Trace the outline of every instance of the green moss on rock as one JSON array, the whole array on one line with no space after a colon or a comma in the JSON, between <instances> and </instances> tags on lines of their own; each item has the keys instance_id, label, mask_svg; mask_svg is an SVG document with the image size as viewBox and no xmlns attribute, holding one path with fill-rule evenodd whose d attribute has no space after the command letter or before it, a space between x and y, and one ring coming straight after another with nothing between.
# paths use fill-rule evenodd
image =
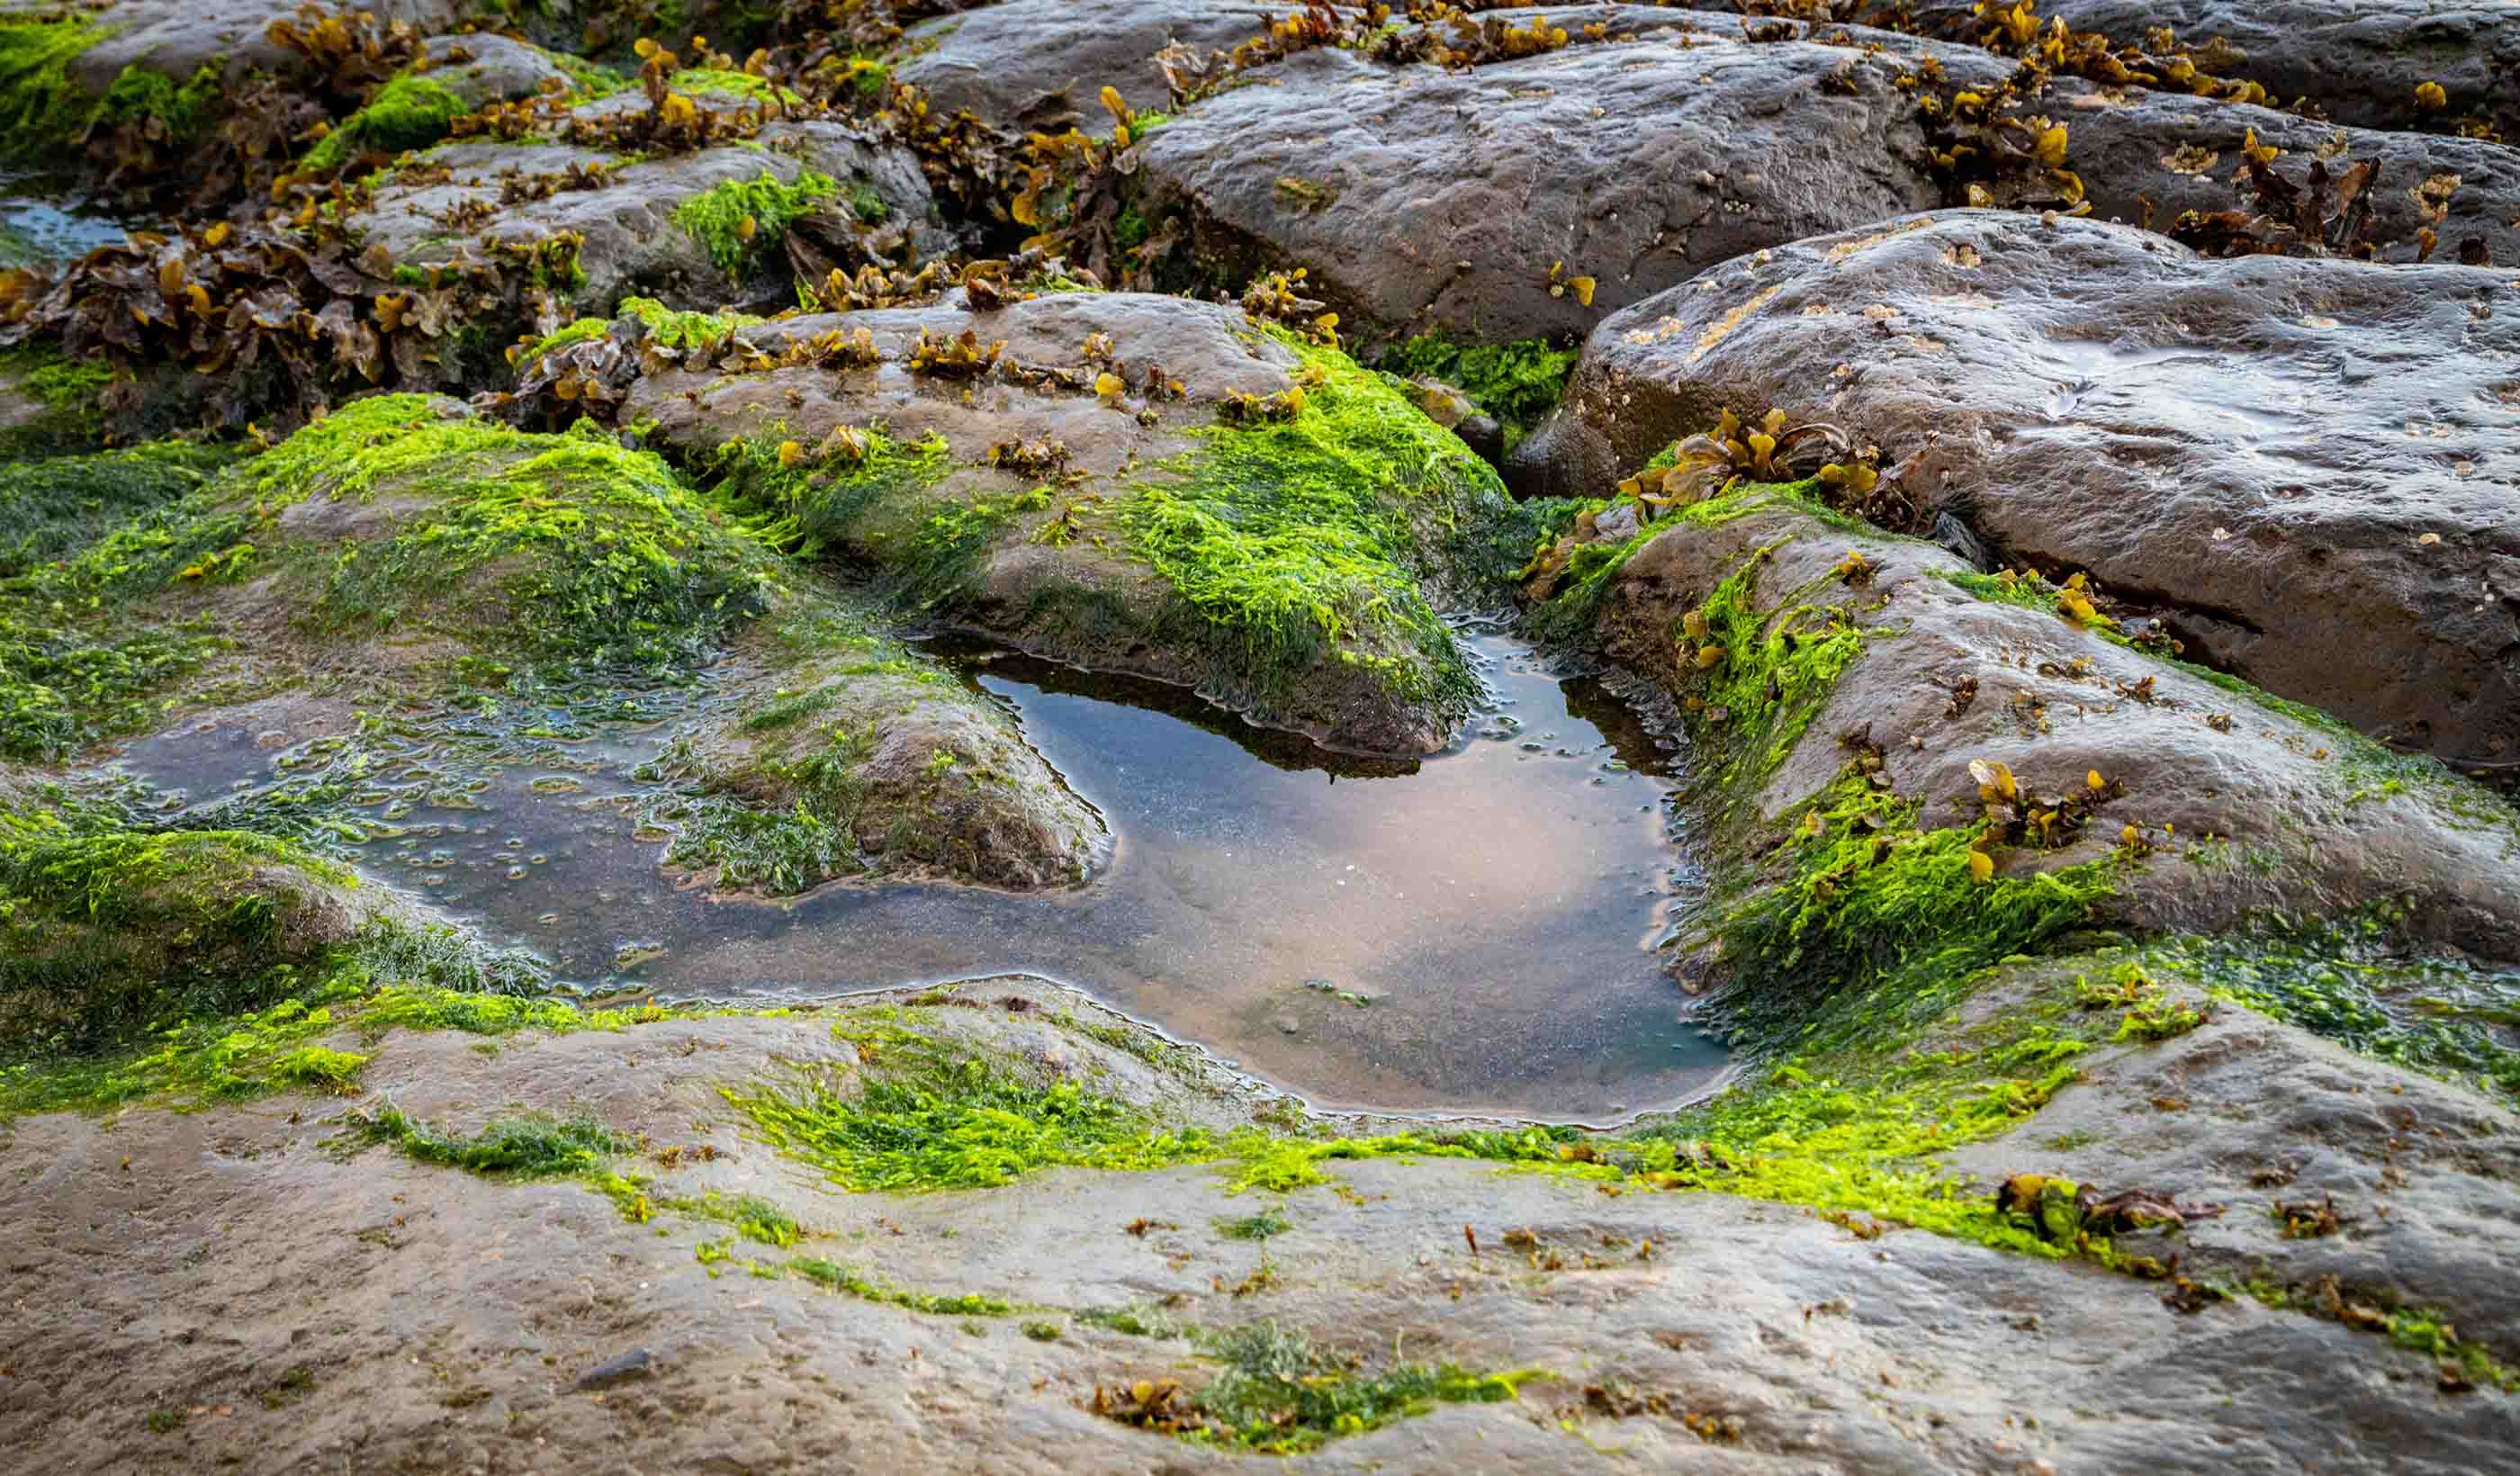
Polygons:
<instances>
[{"instance_id":1,"label":"green moss on rock","mask_svg":"<svg viewBox=\"0 0 2520 1476\"><path fill-rule=\"evenodd\" d=\"M48 816L0 816L0 1052L90 1050L194 1018L261 1008L328 970L354 937L363 915L343 899L358 883L349 873L286 840L236 831L73 834Z\"/></svg>"},{"instance_id":2,"label":"green moss on rock","mask_svg":"<svg viewBox=\"0 0 2520 1476\"><path fill-rule=\"evenodd\" d=\"M88 112L68 73L68 64L112 33L113 26L82 21L59 20L0 24L0 133L5 133L7 153L20 156L38 154L67 145Z\"/></svg>"},{"instance_id":3,"label":"green moss on rock","mask_svg":"<svg viewBox=\"0 0 2520 1476\"><path fill-rule=\"evenodd\" d=\"M316 143L299 163L305 169L332 169L371 153L393 155L434 144L449 135L453 119L472 111L460 96L425 74L408 73L391 78L358 111Z\"/></svg>"},{"instance_id":4,"label":"green moss on rock","mask_svg":"<svg viewBox=\"0 0 2520 1476\"><path fill-rule=\"evenodd\" d=\"M672 222L705 249L714 263L731 276L741 276L758 249L778 242L791 221L841 191L833 178L809 169L801 170L793 184L785 182L766 168L750 181L728 181L682 201L673 211Z\"/></svg>"},{"instance_id":5,"label":"green moss on rock","mask_svg":"<svg viewBox=\"0 0 2520 1476\"><path fill-rule=\"evenodd\" d=\"M1293 675L1326 660L1368 667L1387 690L1451 721L1465 714L1481 688L1425 591L1450 585L1471 596L1498 591L1510 571L1479 547L1478 524L1505 509L1494 471L1376 378L1338 352L1281 335L1301 360L1302 408L1292 416L1202 431L1200 449L1139 485L1117 513L1129 552L1151 566L1205 627L1195 633L1237 678L1265 697L1283 691Z\"/></svg>"},{"instance_id":6,"label":"green moss on rock","mask_svg":"<svg viewBox=\"0 0 2520 1476\"><path fill-rule=\"evenodd\" d=\"M1521 340L1501 344L1462 344L1437 334L1395 342L1383 350L1376 367L1401 377L1428 377L1458 388L1502 427L1508 452L1558 403L1579 354L1575 348L1556 348L1542 340Z\"/></svg>"}]
</instances>

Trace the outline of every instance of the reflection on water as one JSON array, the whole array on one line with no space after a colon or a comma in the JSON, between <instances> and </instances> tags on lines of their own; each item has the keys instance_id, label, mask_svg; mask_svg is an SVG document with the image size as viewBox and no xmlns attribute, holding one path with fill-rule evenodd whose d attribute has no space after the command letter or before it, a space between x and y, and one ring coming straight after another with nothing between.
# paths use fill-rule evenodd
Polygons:
<instances>
[{"instance_id":1,"label":"reflection on water","mask_svg":"<svg viewBox=\"0 0 2520 1476\"><path fill-rule=\"evenodd\" d=\"M676 994L761 1000L1020 970L1068 981L1325 1104L1408 1109L1484 1109L1591 1120L1671 1101L1710 1082L1724 1055L1681 1019L1683 997L1659 972L1647 944L1690 882L1665 833L1672 784L1635 719L1590 682L1560 682L1519 642L1472 636L1498 697L1453 751L1421 761L1364 762L1240 723L1175 688L1099 678L1021 657L960 649L943 654L1016 713L1028 738L1106 819L1120 840L1110 867L1088 887L1038 896L902 884L837 886L781 907L719 899L655 868L661 840L626 817L630 771L663 746L669 728L627 724L543 743L523 761L455 774L417 757L362 778L354 815L400 830L365 845L362 864L552 958L565 976L591 982L616 974ZM131 766L163 783L241 772L252 738L239 731L133 745Z\"/></svg>"},{"instance_id":2,"label":"reflection on water","mask_svg":"<svg viewBox=\"0 0 2520 1476\"><path fill-rule=\"evenodd\" d=\"M0 267L29 265L39 261L72 259L100 246L120 244L126 235L126 223L98 206L55 191L47 192L42 183L0 172Z\"/></svg>"}]
</instances>

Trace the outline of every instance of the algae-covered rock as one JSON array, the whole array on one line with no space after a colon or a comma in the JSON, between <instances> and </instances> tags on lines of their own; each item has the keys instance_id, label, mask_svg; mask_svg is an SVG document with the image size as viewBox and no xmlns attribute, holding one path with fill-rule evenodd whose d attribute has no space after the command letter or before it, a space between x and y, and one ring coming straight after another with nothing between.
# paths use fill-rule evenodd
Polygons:
<instances>
[{"instance_id":1,"label":"algae-covered rock","mask_svg":"<svg viewBox=\"0 0 2520 1476\"><path fill-rule=\"evenodd\" d=\"M2480 785L2219 674L2134 648L2041 580L1987 577L1943 550L1818 514L1786 495L1752 489L1667 517L1562 600L1595 612L1593 629L1615 658L1663 685L1685 703L1696 748L1725 755L1715 806L1783 837L1761 870L1810 906L1791 928L1795 948L1874 954L1887 938L1929 923L1977 942L2001 939L2010 923L1997 900L2058 903L2040 924L2054 932L2098 922L2174 931L2223 931L2263 911L2324 917L2374 904L2401 905L2407 933L2508 961L2520 932L2520 813ZM2000 765L2018 792L1999 795L1993 830L1978 765ZM1993 893L1974 897L1970 837L1982 834ZM2035 878L2062 874L2071 885L2042 890Z\"/></svg>"},{"instance_id":2,"label":"algae-covered rock","mask_svg":"<svg viewBox=\"0 0 2520 1476\"><path fill-rule=\"evenodd\" d=\"M875 568L880 581L944 618L1058 659L1187 684L1263 723L1318 734L1336 746L1388 753L1439 748L1465 712L1476 684L1435 606L1448 589L1477 599L1505 572L1481 526L1505 508L1494 474L1462 444L1339 352L1264 330L1234 309L1152 295L1054 291L987 312L955 305L804 315L745 328L704 352L637 379L618 410L691 464L710 467L784 536Z\"/></svg>"},{"instance_id":3,"label":"algae-covered rock","mask_svg":"<svg viewBox=\"0 0 2520 1476\"><path fill-rule=\"evenodd\" d=\"M2330 1316L2242 1296L2172 1313L2182 1283L2108 1272L2089 1255L2008 1248L1906 1228L1844 1202L1806 1207L1659 1185L1555 1152L1590 1143L1607 1157L1645 1143L1499 1132L1411 1150L1249 1126L1258 1101L1213 1065L1041 982L1010 978L789 1018L605 1015L538 1003L495 1010L424 997L382 1003L323 1041L361 1048L360 1084L441 1146L565 1130L592 1167L473 1174L463 1152L415 1151L306 1096L110 1126L74 1112L20 1118L0 1200L29 1273L61 1294L29 1300L14 1367L49 1395L0 1405L0 1436L36 1458L68 1461L129 1432L128 1389L168 1387L232 1413L152 1433L202 1459L396 1460L435 1468L491 1458L511 1409L565 1452L619 1438L626 1418L656 1462L773 1467L826 1442L859 1459L1072 1471L1506 1468L1593 1472L2020 1469L2227 1472L2355 1440L2386 1448L2349 1470L2490 1469L2516 1431L2505 1394L2444 1395L2436 1359ZM1838 1185L1903 1185L1917 1211L1990 1224L1989 1191L1831 1165ZM129 1338L123 1317L191 1317L222 1315L226 1341ZM987 1401L841 1398L905 1369ZM2507 1236L2480 1232L2464 1253L2507 1281ZM2274 1302L2301 1242L2277 1242L2257 1282ZM236 1293L245 1267L294 1288L287 1304ZM687 1399L762 1418L665 1418ZM1500 1173L1500 1156L1519 1145L1554 1170ZM582 1293L590 1264L638 1295ZM211 1235L256 1256L200 1259ZM433 1336L437 1367L411 1362L414 1337ZM1368 1396L1415 1369L1409 1398ZM552 1394L603 1368L595 1393ZM473 1421L446 1418L450 1383ZM2127 1257L2168 1248L2131 1236Z\"/></svg>"},{"instance_id":4,"label":"algae-covered rock","mask_svg":"<svg viewBox=\"0 0 2520 1476\"><path fill-rule=\"evenodd\" d=\"M1017 890L1070 884L1085 880L1109 843L1101 819L1023 739L1006 710L923 657L877 635L810 616L791 620L772 642L776 687L764 680L733 715L689 734L673 754L677 771L699 782L705 796L667 854L669 864L713 870L721 887L787 893L871 869L894 874L921 870Z\"/></svg>"},{"instance_id":5,"label":"algae-covered rock","mask_svg":"<svg viewBox=\"0 0 2520 1476\"><path fill-rule=\"evenodd\" d=\"M2140 613L2161 615L2195 658L2400 742L2454 761L2508 762L2520 748L2520 684L2503 655L2520 630L2508 599L2513 510L2493 468L2520 454L2511 356L2520 348L2520 273L2263 257L2217 261L2131 228L1997 213L1913 216L1740 259L1606 321L1593 336L1557 420L1523 443L1508 472L1521 487L1597 494L1675 437L1713 426L1724 407L1832 421L1884 451L1884 479L1930 515L1946 512L1972 527L1998 560L2090 575Z\"/></svg>"},{"instance_id":6,"label":"algae-covered rock","mask_svg":"<svg viewBox=\"0 0 2520 1476\"><path fill-rule=\"evenodd\" d=\"M378 910L349 872L286 841L240 831L74 834L44 812L13 808L0 813L0 1055L93 1049L189 1018L256 1009L307 983L340 958Z\"/></svg>"},{"instance_id":7,"label":"algae-covered rock","mask_svg":"<svg viewBox=\"0 0 2520 1476\"><path fill-rule=\"evenodd\" d=\"M2456 1319L2452 1337L2502 1347L2520 1346L2520 1303L2505 1272L2514 1214L2504 1175L2520 1150L2520 1126L2506 1086L2495 1098L2366 1057L2235 1004L2207 1002L2195 988L2245 988L2267 970L2257 948L2207 945L2048 964L1987 991L1965 1009L1964 1024L2031 1004L2042 980L2077 980L2086 996L2142 978L2186 991L2212 1016L2164 1043L2115 1046L2078 1058L2077 1084L2013 1132L1958 1150L1953 1167L1985 1178L2032 1168L2102 1185L2175 1185L2181 1195L2224 1204L2225 1213L2188 1224L2175 1241L2186 1275L2274 1289L2331 1317L2350 1303L2374 1316L2408 1309L2444 1309ZM2378 973L2369 961L2315 948L2263 951L2308 978L2324 969L2339 977ZM2321 1280L2335 1288L2336 1306L2322 1306Z\"/></svg>"},{"instance_id":8,"label":"algae-covered rock","mask_svg":"<svg viewBox=\"0 0 2520 1476\"><path fill-rule=\"evenodd\" d=\"M915 157L836 120L771 121L749 139L648 158L555 141L454 140L383 179L355 222L365 242L414 271L483 253L497 243L523 246L574 236L573 267L549 284L561 298L587 312L609 313L626 294L658 298L672 307L713 310L732 300L761 299L772 308L793 301L788 261L780 242L791 222L829 206L865 231L881 224L922 252L941 249L950 240L934 225L932 200ZM722 112L760 107L757 97L694 87L681 95ZM577 113L593 119L651 105L636 91L579 105ZM518 188L518 181L544 183L548 189Z\"/></svg>"}]
</instances>

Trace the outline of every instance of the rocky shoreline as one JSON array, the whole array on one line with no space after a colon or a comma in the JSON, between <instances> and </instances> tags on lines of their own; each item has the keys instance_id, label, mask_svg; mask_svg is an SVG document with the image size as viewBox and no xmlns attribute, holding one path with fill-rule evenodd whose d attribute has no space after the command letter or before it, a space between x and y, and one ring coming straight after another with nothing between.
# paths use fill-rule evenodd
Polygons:
<instances>
[{"instance_id":1,"label":"rocky shoreline","mask_svg":"<svg viewBox=\"0 0 2520 1476\"><path fill-rule=\"evenodd\" d=\"M0 105L29 201L113 211L129 238L72 257L0 243L0 1445L57 1470L1012 1469L2485 1470L2518 1436L2520 1062L2520 20L2494 6L2133 4L1398 7L801 0L772 8L112 3L0 17ZM1662 945L1675 1002L1735 1051L1723 1091L1611 1129L1326 1112L1065 986L1019 974L784 1007L653 999L622 968L573 980L365 863L439 837L369 813L460 803L509 767L565 776L608 721L658 736L603 815L664 881L749 906L855 884L1091 891L1126 838L920 637L952 632L1096 672L1159 681L1362 761L1405 766L1453 744L1481 693L1457 623L1501 618L1667 702L1703 896ZM268 779L208 794L143 783L122 756L213 734L267 753Z\"/></svg>"}]
</instances>

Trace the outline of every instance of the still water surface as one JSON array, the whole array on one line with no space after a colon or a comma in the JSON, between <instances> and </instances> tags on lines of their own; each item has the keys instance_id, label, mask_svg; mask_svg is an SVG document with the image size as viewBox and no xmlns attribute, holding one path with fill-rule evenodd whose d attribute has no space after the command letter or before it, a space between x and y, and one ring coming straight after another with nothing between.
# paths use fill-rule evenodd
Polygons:
<instances>
[{"instance_id":1,"label":"still water surface","mask_svg":"<svg viewBox=\"0 0 2520 1476\"><path fill-rule=\"evenodd\" d=\"M656 868L662 840L625 816L630 771L663 748L670 723L598 728L540 763L513 763L460 781L415 758L406 783L387 771L353 819L398 834L365 845L360 864L550 958L569 979L636 982L674 996L762 1001L1021 970L1068 982L1325 1105L1413 1110L1481 1110L1594 1121L1677 1100L1712 1081L1725 1055L1683 1019L1684 997L1659 971L1649 944L1694 885L1670 833L1672 786L1662 755L1634 716L1588 679L1560 680L1531 649L1503 634L1470 635L1496 695L1452 751L1418 762L1363 762L1244 724L1175 688L1098 677L1019 656L949 648L939 653L1015 714L1027 738L1106 820L1117 840L1108 867L1082 889L1023 896L943 885L841 884L781 906L721 898ZM206 794L222 737L134 744L134 771ZM251 761L242 733L224 736L231 765Z\"/></svg>"}]
</instances>

